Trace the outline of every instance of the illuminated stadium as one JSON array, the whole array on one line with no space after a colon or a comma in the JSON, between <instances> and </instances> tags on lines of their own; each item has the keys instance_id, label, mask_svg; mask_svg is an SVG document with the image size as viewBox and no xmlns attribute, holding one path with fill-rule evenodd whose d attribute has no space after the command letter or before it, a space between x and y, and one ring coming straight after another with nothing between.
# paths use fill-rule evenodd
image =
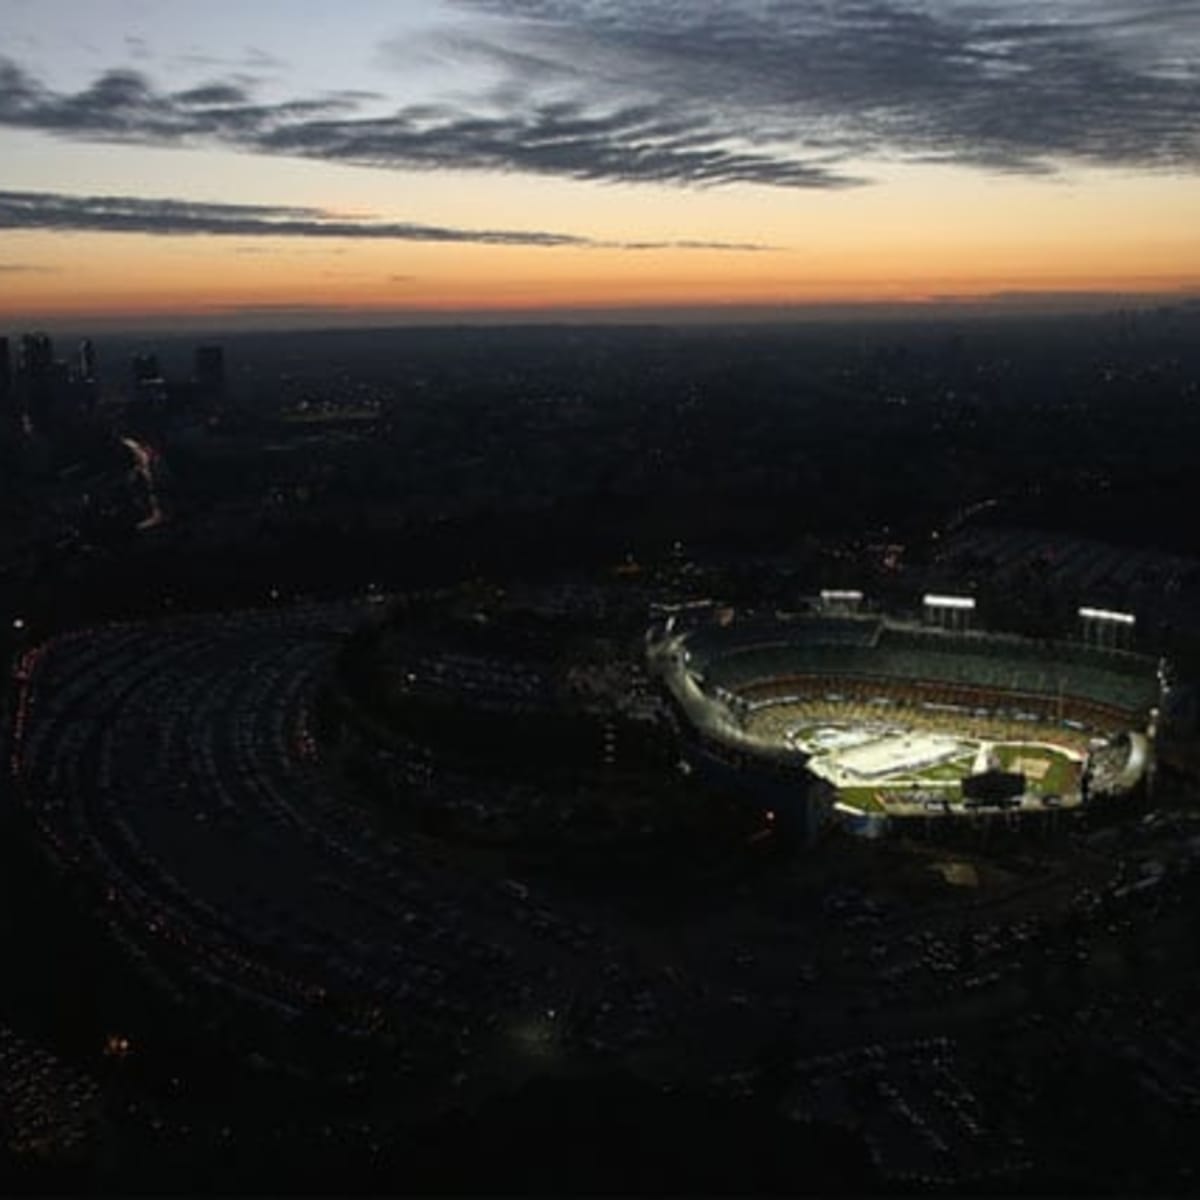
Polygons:
<instances>
[{"instance_id":1,"label":"illuminated stadium","mask_svg":"<svg viewBox=\"0 0 1200 1200\"><path fill-rule=\"evenodd\" d=\"M1121 647L1134 619L1090 608L1079 611L1087 641L1041 641L968 629L973 604L950 597L926 597L923 623L863 614L828 603L814 613L736 619L727 609L717 618L683 623L672 617L648 634L648 661L667 687L691 752L691 767L771 779L774 785L755 794L774 816L789 811L810 835L831 816L855 831L875 833L894 821L1077 810L1094 798L1128 794L1152 768L1153 731L1160 686L1155 660Z\"/></svg>"}]
</instances>

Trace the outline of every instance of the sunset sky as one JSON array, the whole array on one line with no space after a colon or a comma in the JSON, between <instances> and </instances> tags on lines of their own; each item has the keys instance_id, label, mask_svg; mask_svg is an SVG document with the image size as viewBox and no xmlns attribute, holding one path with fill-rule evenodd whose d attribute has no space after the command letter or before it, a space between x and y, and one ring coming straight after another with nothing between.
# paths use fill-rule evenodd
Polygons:
<instances>
[{"instance_id":1,"label":"sunset sky","mask_svg":"<svg viewBox=\"0 0 1200 1200\"><path fill-rule=\"evenodd\" d=\"M911 301L1082 304L1132 296L1200 295L1200 0L343 0L339 4L267 0L0 0L0 325L187 320L238 325L339 319L695 310L698 314L748 305L764 311Z\"/></svg>"}]
</instances>

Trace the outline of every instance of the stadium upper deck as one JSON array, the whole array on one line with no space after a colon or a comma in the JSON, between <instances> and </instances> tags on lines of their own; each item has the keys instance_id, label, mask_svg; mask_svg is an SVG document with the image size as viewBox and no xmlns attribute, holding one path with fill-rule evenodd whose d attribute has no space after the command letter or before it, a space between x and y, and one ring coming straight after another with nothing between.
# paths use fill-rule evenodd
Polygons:
<instances>
[{"instance_id":1,"label":"stadium upper deck","mask_svg":"<svg viewBox=\"0 0 1200 1200\"><path fill-rule=\"evenodd\" d=\"M879 618L822 618L780 620L755 619L744 624L696 629L681 638L688 669L703 685L741 692L796 677L935 684L1052 700L1075 699L1114 710L1139 723L1158 699L1158 685L1154 660L1141 655L1059 641L1036 641L1018 636L932 629Z\"/></svg>"}]
</instances>

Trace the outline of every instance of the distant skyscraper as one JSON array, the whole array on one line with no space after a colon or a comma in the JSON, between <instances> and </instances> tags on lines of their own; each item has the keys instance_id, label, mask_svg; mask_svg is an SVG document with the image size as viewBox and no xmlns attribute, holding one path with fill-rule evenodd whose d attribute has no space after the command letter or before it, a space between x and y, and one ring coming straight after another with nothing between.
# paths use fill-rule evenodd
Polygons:
<instances>
[{"instance_id":1,"label":"distant skyscraper","mask_svg":"<svg viewBox=\"0 0 1200 1200\"><path fill-rule=\"evenodd\" d=\"M93 383L97 380L96 363L96 354L94 346L90 339L85 339L79 344L77 366L79 379L86 383Z\"/></svg>"},{"instance_id":2,"label":"distant skyscraper","mask_svg":"<svg viewBox=\"0 0 1200 1200\"><path fill-rule=\"evenodd\" d=\"M141 405L146 406L153 410L163 410L168 402L168 386L163 376L157 355L148 352L134 355L131 361L134 399Z\"/></svg>"},{"instance_id":3,"label":"distant skyscraper","mask_svg":"<svg viewBox=\"0 0 1200 1200\"><path fill-rule=\"evenodd\" d=\"M43 331L22 334L19 344L17 368L14 377L14 393L13 415L15 419L41 432L47 431L53 423L60 391L56 375L52 340Z\"/></svg>"},{"instance_id":4,"label":"distant skyscraper","mask_svg":"<svg viewBox=\"0 0 1200 1200\"><path fill-rule=\"evenodd\" d=\"M23 335L21 339L20 348L19 373L29 379L45 379L51 375L53 368L53 343L46 333L36 332Z\"/></svg>"},{"instance_id":5,"label":"distant skyscraper","mask_svg":"<svg viewBox=\"0 0 1200 1200\"><path fill-rule=\"evenodd\" d=\"M83 339L78 347L76 363L70 387L71 397L71 407L77 415L89 414L95 409L98 393L97 360L94 346L90 339Z\"/></svg>"},{"instance_id":6,"label":"distant skyscraper","mask_svg":"<svg viewBox=\"0 0 1200 1200\"><path fill-rule=\"evenodd\" d=\"M158 381L162 378L159 363L157 356L151 353L135 354L132 359L132 372L135 389L140 385Z\"/></svg>"}]
</instances>

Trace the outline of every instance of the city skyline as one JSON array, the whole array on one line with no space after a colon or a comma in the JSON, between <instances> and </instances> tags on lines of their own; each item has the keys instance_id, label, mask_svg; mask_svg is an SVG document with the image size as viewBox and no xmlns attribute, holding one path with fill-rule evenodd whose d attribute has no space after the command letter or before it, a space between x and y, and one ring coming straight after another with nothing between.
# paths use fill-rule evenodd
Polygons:
<instances>
[{"instance_id":1,"label":"city skyline","mask_svg":"<svg viewBox=\"0 0 1200 1200\"><path fill-rule=\"evenodd\" d=\"M636 5L616 0L424 0L397 7L372 0L297 16L284 3L147 3L3 0L4 51L0 51L0 149L7 165L0 201L0 322L53 328L148 324L245 326L383 320L815 313L921 307L1074 308L1200 293L1200 150L1194 130L1200 98L1200 7L1171 0L1054 0L1050 3L891 0L859 4Z\"/></svg>"}]
</instances>

